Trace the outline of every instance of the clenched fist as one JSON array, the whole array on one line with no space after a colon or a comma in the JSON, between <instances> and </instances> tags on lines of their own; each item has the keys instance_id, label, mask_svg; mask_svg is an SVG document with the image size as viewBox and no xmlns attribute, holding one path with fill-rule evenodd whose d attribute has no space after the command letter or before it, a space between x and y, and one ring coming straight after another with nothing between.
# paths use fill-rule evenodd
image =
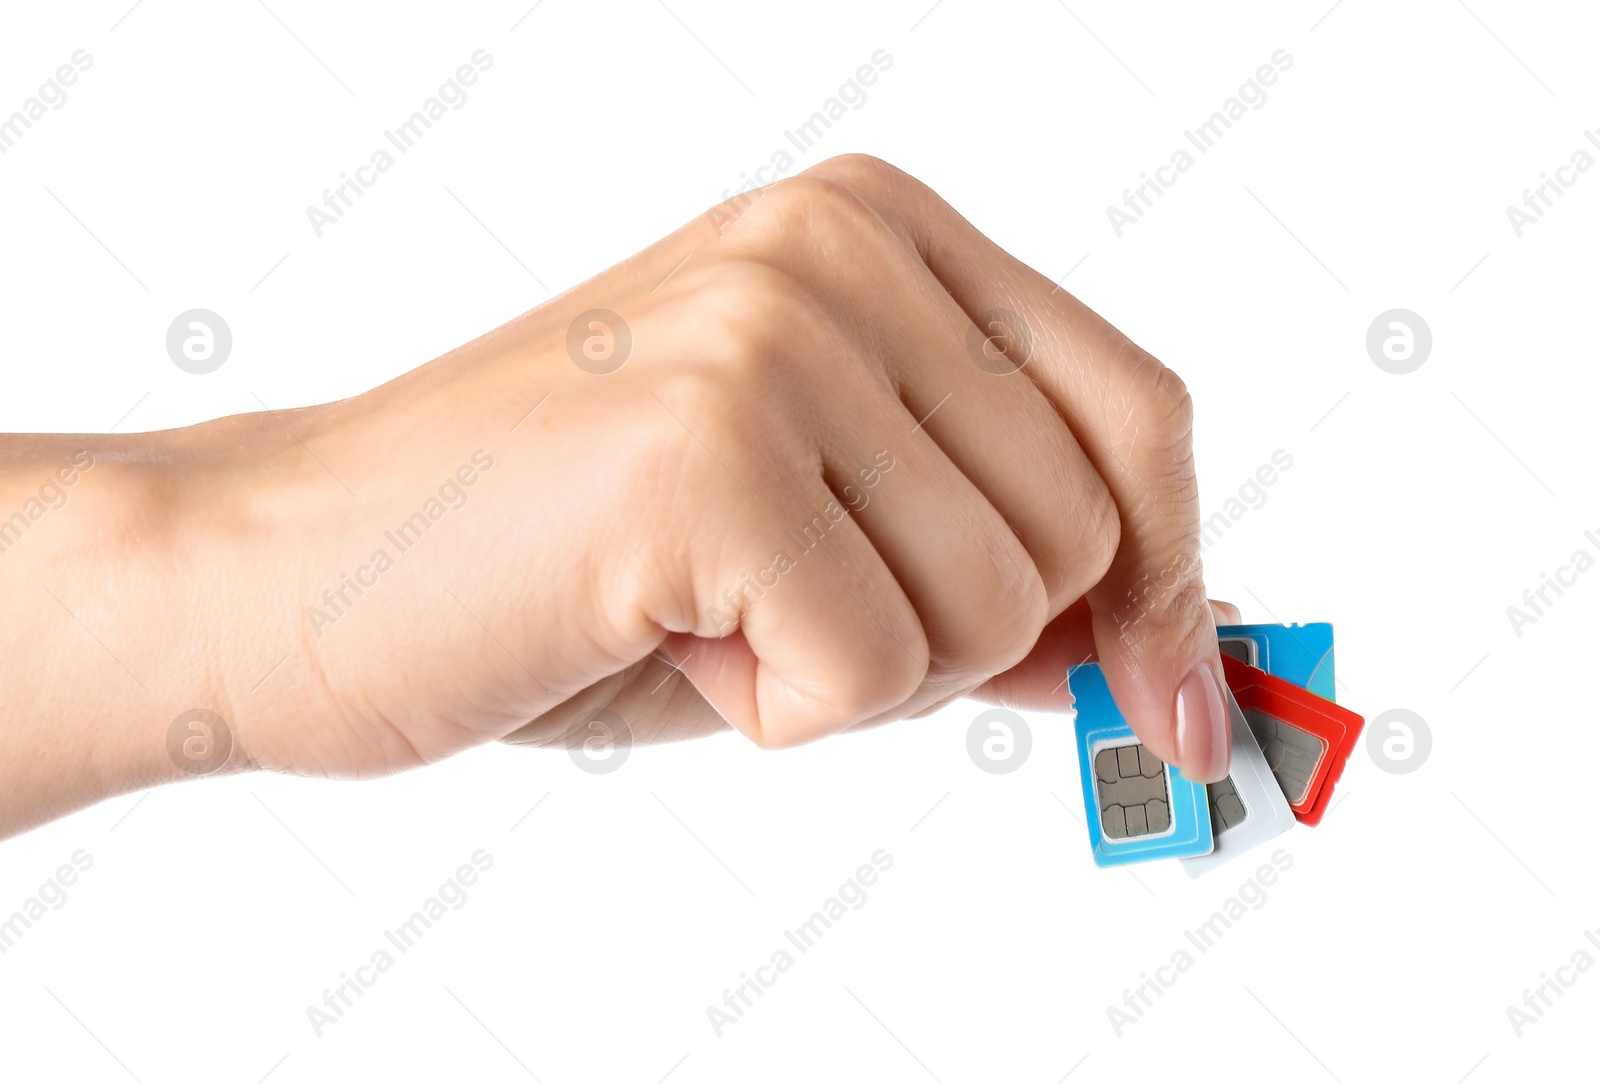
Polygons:
<instances>
[{"instance_id":1,"label":"clenched fist","mask_svg":"<svg viewBox=\"0 0 1600 1084\"><path fill-rule=\"evenodd\" d=\"M0 496L17 505L57 463L88 455L70 500L0 558L0 583L13 607L0 660L10 711L0 774L0 833L102 797L183 774L166 746L175 716L202 707L226 722L232 766L360 777L421 764L488 740L565 745L598 708L626 719L638 741L687 737L731 725L767 748L927 712L959 696L1065 709L1065 669L1097 651L1114 694L1145 745L1198 781L1221 778L1230 754L1213 617L1201 582L1190 398L1178 377L1063 290L996 247L920 182L872 158L846 156L720 206L596 278L391 383L347 401L138 436L7 437L0 460ZM86 654L85 628L108 650Z\"/></svg>"}]
</instances>

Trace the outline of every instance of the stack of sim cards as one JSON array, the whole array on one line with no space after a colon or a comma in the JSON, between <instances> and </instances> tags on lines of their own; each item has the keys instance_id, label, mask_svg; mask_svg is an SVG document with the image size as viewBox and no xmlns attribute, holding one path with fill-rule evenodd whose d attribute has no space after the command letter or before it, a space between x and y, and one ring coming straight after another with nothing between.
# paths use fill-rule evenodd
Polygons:
<instances>
[{"instance_id":1,"label":"stack of sim cards","mask_svg":"<svg viewBox=\"0 0 1600 1084\"><path fill-rule=\"evenodd\" d=\"M1364 719L1335 703L1333 629L1328 623L1302 625L1242 625L1218 627L1231 727L1232 751L1228 778L1208 786L1194 783L1144 749L1114 703L1098 663L1076 665L1068 675L1076 712L1076 734L1089 832L1095 863L1107 867L1176 856L1194 877L1288 830L1297 821L1313 826L1321 820Z\"/></svg>"}]
</instances>

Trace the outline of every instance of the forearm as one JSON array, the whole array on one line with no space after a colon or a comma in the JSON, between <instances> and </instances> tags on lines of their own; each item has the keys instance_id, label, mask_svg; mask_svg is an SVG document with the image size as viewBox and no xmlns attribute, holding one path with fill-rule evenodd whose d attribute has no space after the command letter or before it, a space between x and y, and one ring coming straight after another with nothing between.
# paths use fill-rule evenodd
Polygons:
<instances>
[{"instance_id":1,"label":"forearm","mask_svg":"<svg viewBox=\"0 0 1600 1084\"><path fill-rule=\"evenodd\" d=\"M177 714L191 707L215 708L217 696L204 653L188 633L205 614L186 609L182 504L174 498L177 468L156 439L132 437L0 437L0 591L6 603L0 630L0 689L4 690L4 719L0 726L0 836L9 835L100 799L183 775L166 753L166 729Z\"/></svg>"},{"instance_id":2,"label":"forearm","mask_svg":"<svg viewBox=\"0 0 1600 1084\"><path fill-rule=\"evenodd\" d=\"M416 766L514 729L566 697L541 687L511 706L476 702L442 709L415 693L418 686L454 683L465 665L489 652L521 675L549 671L531 625L490 633L477 615L492 618L483 591L455 578L458 570L487 571L465 548L484 544L481 514L504 520L515 503L481 508L501 444L479 448L482 409L442 410L428 380L459 380L461 365L445 375L429 367L357 398L322 406L240 415L182 429L129 436L0 436L0 597L7 602L0 628L0 839L118 793L206 774L264 768L327 776L370 776ZM392 564L374 581L370 565L379 549ZM512 402L501 433L527 408ZM408 651L395 645L427 643L450 647Z\"/></svg>"}]
</instances>

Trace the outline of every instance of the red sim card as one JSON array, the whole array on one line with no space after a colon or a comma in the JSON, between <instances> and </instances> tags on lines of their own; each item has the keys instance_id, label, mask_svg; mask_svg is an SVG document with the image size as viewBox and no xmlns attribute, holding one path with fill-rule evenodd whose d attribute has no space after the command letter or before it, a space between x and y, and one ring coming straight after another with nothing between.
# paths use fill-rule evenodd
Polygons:
<instances>
[{"instance_id":1,"label":"red sim card","mask_svg":"<svg viewBox=\"0 0 1600 1084\"><path fill-rule=\"evenodd\" d=\"M1297 820L1310 826L1320 822L1364 722L1362 716L1224 653L1222 660L1225 677Z\"/></svg>"}]
</instances>

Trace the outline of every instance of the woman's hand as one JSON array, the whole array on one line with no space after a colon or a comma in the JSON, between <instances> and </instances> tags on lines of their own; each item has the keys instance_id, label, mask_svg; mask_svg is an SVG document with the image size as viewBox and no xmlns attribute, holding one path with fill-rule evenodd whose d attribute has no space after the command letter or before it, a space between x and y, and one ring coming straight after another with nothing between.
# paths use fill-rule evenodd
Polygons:
<instances>
[{"instance_id":1,"label":"woman's hand","mask_svg":"<svg viewBox=\"0 0 1600 1084\"><path fill-rule=\"evenodd\" d=\"M166 744L176 716L198 707L220 715L233 739L232 766L361 777L429 762L483 741L581 743L588 712L609 709L642 741L693 736L730 724L764 747L787 746L860 725L914 716L963 695L1066 708L1065 670L1097 648L1115 697L1150 750L1202 781L1225 775L1229 748L1212 615L1201 583L1190 399L1178 377L1063 290L997 248L918 181L876 160L848 156L720 206L591 281L389 384L351 400L133 437L11 438L0 495L21 495L49 462L84 448L95 459L66 506L0 558L0 589L25 601L0 670L32 709L7 742L77 719L66 732L97 748L96 769L73 786L40 772L0 768L0 796L32 791L32 809L0 808L0 833L116 791L183 775Z\"/></svg>"}]
</instances>

